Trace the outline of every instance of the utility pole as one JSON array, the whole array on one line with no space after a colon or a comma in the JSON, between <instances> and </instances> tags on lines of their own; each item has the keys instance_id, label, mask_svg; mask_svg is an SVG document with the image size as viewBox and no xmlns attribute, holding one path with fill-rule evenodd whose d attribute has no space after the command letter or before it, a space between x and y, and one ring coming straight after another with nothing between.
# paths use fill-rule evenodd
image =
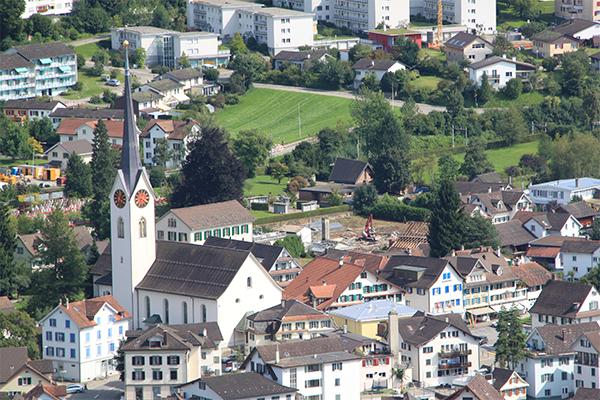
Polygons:
<instances>
[{"instance_id":1,"label":"utility pole","mask_svg":"<svg viewBox=\"0 0 600 400\"><path fill-rule=\"evenodd\" d=\"M359 138L357 138L356 147L357 145L357 159L360 159L360 145Z\"/></svg>"}]
</instances>

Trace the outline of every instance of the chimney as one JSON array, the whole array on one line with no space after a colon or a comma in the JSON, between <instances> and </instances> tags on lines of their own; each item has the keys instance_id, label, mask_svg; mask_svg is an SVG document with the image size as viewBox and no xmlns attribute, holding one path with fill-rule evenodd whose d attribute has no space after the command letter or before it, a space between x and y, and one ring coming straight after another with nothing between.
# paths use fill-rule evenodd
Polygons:
<instances>
[{"instance_id":1,"label":"chimney","mask_svg":"<svg viewBox=\"0 0 600 400\"><path fill-rule=\"evenodd\" d=\"M339 261L339 265L340 269L342 267L344 263L343 258L340 258Z\"/></svg>"},{"instance_id":2,"label":"chimney","mask_svg":"<svg viewBox=\"0 0 600 400\"><path fill-rule=\"evenodd\" d=\"M453 249L452 248L451 256L454 257L456 256L456 251Z\"/></svg>"},{"instance_id":3,"label":"chimney","mask_svg":"<svg viewBox=\"0 0 600 400\"><path fill-rule=\"evenodd\" d=\"M506 54L503 54L502 58L506 59L507 58Z\"/></svg>"},{"instance_id":4,"label":"chimney","mask_svg":"<svg viewBox=\"0 0 600 400\"><path fill-rule=\"evenodd\" d=\"M395 310L391 310L388 315L388 342L392 356L393 361L394 359L393 365L397 363L399 356L400 348L399 343L398 320L398 314Z\"/></svg>"},{"instance_id":5,"label":"chimney","mask_svg":"<svg viewBox=\"0 0 600 400\"><path fill-rule=\"evenodd\" d=\"M497 257L500 258L501 256L501 250L499 246L497 249Z\"/></svg>"},{"instance_id":6,"label":"chimney","mask_svg":"<svg viewBox=\"0 0 600 400\"><path fill-rule=\"evenodd\" d=\"M412 256L412 250L410 247L408 250L408 255L411 256Z\"/></svg>"},{"instance_id":7,"label":"chimney","mask_svg":"<svg viewBox=\"0 0 600 400\"><path fill-rule=\"evenodd\" d=\"M516 57L513 56L512 59L513 62L516 62L517 61Z\"/></svg>"},{"instance_id":8,"label":"chimney","mask_svg":"<svg viewBox=\"0 0 600 400\"><path fill-rule=\"evenodd\" d=\"M286 300L284 298L283 300L282 298L281 303L282 308L285 308L286 304Z\"/></svg>"},{"instance_id":9,"label":"chimney","mask_svg":"<svg viewBox=\"0 0 600 400\"><path fill-rule=\"evenodd\" d=\"M275 353L275 364L278 364L280 361L280 357L279 346L277 343Z\"/></svg>"},{"instance_id":10,"label":"chimney","mask_svg":"<svg viewBox=\"0 0 600 400\"><path fill-rule=\"evenodd\" d=\"M512 178L509 174L508 179L508 184L511 185L512 183Z\"/></svg>"},{"instance_id":11,"label":"chimney","mask_svg":"<svg viewBox=\"0 0 600 400\"><path fill-rule=\"evenodd\" d=\"M576 178L575 181L575 186L578 187L579 187L579 178Z\"/></svg>"},{"instance_id":12,"label":"chimney","mask_svg":"<svg viewBox=\"0 0 600 400\"><path fill-rule=\"evenodd\" d=\"M343 333L346 334L348 333L348 330L347 325L343 325Z\"/></svg>"},{"instance_id":13,"label":"chimney","mask_svg":"<svg viewBox=\"0 0 600 400\"><path fill-rule=\"evenodd\" d=\"M374 60L371 60L371 66L374 66L375 64Z\"/></svg>"},{"instance_id":14,"label":"chimney","mask_svg":"<svg viewBox=\"0 0 600 400\"><path fill-rule=\"evenodd\" d=\"M490 187L488 187L488 193L491 193L492 192L492 188Z\"/></svg>"},{"instance_id":15,"label":"chimney","mask_svg":"<svg viewBox=\"0 0 600 400\"><path fill-rule=\"evenodd\" d=\"M66 308L69 309L69 300L67 296L66 301Z\"/></svg>"},{"instance_id":16,"label":"chimney","mask_svg":"<svg viewBox=\"0 0 600 400\"><path fill-rule=\"evenodd\" d=\"M323 282L323 286L327 286L326 280L321 281Z\"/></svg>"},{"instance_id":17,"label":"chimney","mask_svg":"<svg viewBox=\"0 0 600 400\"><path fill-rule=\"evenodd\" d=\"M163 344L164 346L168 346L168 336L166 332L164 332L163 339Z\"/></svg>"},{"instance_id":18,"label":"chimney","mask_svg":"<svg viewBox=\"0 0 600 400\"><path fill-rule=\"evenodd\" d=\"M330 239L330 233L329 218L327 217L322 217L322 240L327 241L331 240Z\"/></svg>"},{"instance_id":19,"label":"chimney","mask_svg":"<svg viewBox=\"0 0 600 400\"><path fill-rule=\"evenodd\" d=\"M449 323L449 320L447 316L445 318L445 322L448 323Z\"/></svg>"},{"instance_id":20,"label":"chimney","mask_svg":"<svg viewBox=\"0 0 600 400\"><path fill-rule=\"evenodd\" d=\"M566 329L562 329L562 341L565 342L566 342L566 335L567 331Z\"/></svg>"},{"instance_id":21,"label":"chimney","mask_svg":"<svg viewBox=\"0 0 600 400\"><path fill-rule=\"evenodd\" d=\"M207 337L207 330L205 327L203 330L203 337Z\"/></svg>"}]
</instances>

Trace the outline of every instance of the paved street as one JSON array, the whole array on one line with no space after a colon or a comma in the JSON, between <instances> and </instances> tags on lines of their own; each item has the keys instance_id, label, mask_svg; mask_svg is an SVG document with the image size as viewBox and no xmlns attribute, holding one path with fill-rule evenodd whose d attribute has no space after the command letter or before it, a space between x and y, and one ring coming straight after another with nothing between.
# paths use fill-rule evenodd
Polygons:
<instances>
[{"instance_id":1,"label":"paved street","mask_svg":"<svg viewBox=\"0 0 600 400\"><path fill-rule=\"evenodd\" d=\"M82 393L70 394L66 399L73 400L119 400L123 394L124 386L123 382L120 381L118 375L114 375L105 380L94 381L87 383L88 390Z\"/></svg>"}]
</instances>

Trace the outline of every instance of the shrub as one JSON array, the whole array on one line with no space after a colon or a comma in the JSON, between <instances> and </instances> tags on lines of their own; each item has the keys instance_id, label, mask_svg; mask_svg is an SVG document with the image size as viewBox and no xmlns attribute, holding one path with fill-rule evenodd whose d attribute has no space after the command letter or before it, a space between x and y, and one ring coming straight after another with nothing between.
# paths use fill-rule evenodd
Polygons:
<instances>
[{"instance_id":1,"label":"shrub","mask_svg":"<svg viewBox=\"0 0 600 400\"><path fill-rule=\"evenodd\" d=\"M269 203L262 203L254 202L252 203L251 204L251 209L257 211L269 211Z\"/></svg>"},{"instance_id":2,"label":"shrub","mask_svg":"<svg viewBox=\"0 0 600 400\"><path fill-rule=\"evenodd\" d=\"M519 167L513 165L505 168L505 170L504 170L507 175L511 177L518 177L521 173Z\"/></svg>"},{"instance_id":3,"label":"shrub","mask_svg":"<svg viewBox=\"0 0 600 400\"><path fill-rule=\"evenodd\" d=\"M77 91L81 91L83 88L83 83L80 81L79 80L76 84L71 87L72 90Z\"/></svg>"},{"instance_id":4,"label":"shrub","mask_svg":"<svg viewBox=\"0 0 600 400\"><path fill-rule=\"evenodd\" d=\"M542 64L543 68L547 71L550 72L555 70L558 65L558 61L553 57L547 57L543 59Z\"/></svg>"},{"instance_id":5,"label":"shrub","mask_svg":"<svg viewBox=\"0 0 600 400\"><path fill-rule=\"evenodd\" d=\"M107 103L112 103L117 98L117 94L113 92L109 89L105 89L102 96L102 100Z\"/></svg>"},{"instance_id":6,"label":"shrub","mask_svg":"<svg viewBox=\"0 0 600 400\"><path fill-rule=\"evenodd\" d=\"M219 79L220 73L218 69L214 68L208 68L203 70L204 78L206 80L211 81L215 81Z\"/></svg>"},{"instance_id":7,"label":"shrub","mask_svg":"<svg viewBox=\"0 0 600 400\"><path fill-rule=\"evenodd\" d=\"M93 104L102 104L103 102L102 97L99 95L92 95L89 102Z\"/></svg>"},{"instance_id":8,"label":"shrub","mask_svg":"<svg viewBox=\"0 0 600 400\"><path fill-rule=\"evenodd\" d=\"M365 212L372 215L376 218L401 222L405 220L412 221L424 221L430 216L430 211L426 209L408 206L401 203L391 203L382 201L377 203Z\"/></svg>"},{"instance_id":9,"label":"shrub","mask_svg":"<svg viewBox=\"0 0 600 400\"><path fill-rule=\"evenodd\" d=\"M504 87L504 92L509 98L516 99L519 97L522 92L523 88L523 85L521 79L517 78L511 78L513 79L509 80L505 88Z\"/></svg>"},{"instance_id":10,"label":"shrub","mask_svg":"<svg viewBox=\"0 0 600 400\"><path fill-rule=\"evenodd\" d=\"M118 76L118 70L116 69L112 69L110 72L110 78L112 79L116 79Z\"/></svg>"},{"instance_id":11,"label":"shrub","mask_svg":"<svg viewBox=\"0 0 600 400\"><path fill-rule=\"evenodd\" d=\"M237 94L229 94L225 96L225 104L228 105L234 105L239 103L240 102L239 97Z\"/></svg>"}]
</instances>

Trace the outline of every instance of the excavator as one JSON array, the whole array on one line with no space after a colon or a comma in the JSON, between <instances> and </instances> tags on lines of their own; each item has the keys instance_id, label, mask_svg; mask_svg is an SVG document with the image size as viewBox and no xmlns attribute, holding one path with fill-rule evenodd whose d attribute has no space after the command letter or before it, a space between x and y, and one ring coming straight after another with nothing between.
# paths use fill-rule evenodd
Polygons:
<instances>
[{"instance_id":1,"label":"excavator","mask_svg":"<svg viewBox=\"0 0 600 400\"><path fill-rule=\"evenodd\" d=\"M375 241L379 239L379 235L377 235L373 226L373 217L371 213L366 223L365 228L362 233L362 239L364 240L371 241Z\"/></svg>"}]
</instances>

